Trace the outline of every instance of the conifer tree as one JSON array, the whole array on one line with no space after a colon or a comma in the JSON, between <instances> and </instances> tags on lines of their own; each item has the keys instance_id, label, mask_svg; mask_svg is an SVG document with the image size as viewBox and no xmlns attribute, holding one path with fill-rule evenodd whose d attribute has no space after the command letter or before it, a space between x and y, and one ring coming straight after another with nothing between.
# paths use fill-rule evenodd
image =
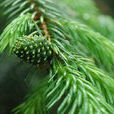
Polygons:
<instances>
[{"instance_id":1,"label":"conifer tree","mask_svg":"<svg viewBox=\"0 0 114 114\"><path fill-rule=\"evenodd\" d=\"M114 110L114 81L113 77L114 73L114 38L113 40L114 32L114 21L111 17L107 16L101 16L100 12L96 7L92 0L27 0L5 0L0 2L0 6L3 10L2 11L2 15L6 16L5 24L7 23L0 37L0 54L7 50L10 55L16 56L19 59L26 64L31 65L31 70L29 75L29 79L28 84L30 88L30 82L35 83L30 90L23 102L18 106L12 110L14 114L51 114L55 113L60 114L113 114ZM40 80L36 82L32 82L32 77L40 77L40 71L46 72L45 76L43 76Z\"/></svg>"}]
</instances>

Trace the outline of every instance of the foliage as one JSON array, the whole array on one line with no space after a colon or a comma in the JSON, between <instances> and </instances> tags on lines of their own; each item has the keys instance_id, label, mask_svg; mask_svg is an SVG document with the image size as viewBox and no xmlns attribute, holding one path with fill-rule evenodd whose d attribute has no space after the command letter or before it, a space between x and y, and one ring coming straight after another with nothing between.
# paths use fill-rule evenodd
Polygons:
<instances>
[{"instance_id":1,"label":"foliage","mask_svg":"<svg viewBox=\"0 0 114 114\"><path fill-rule=\"evenodd\" d=\"M113 21L112 17L101 14L101 13L93 1L94 0L72 0L72 3L71 0L58 0L61 2L67 5L66 6L66 7L71 9L75 12L72 12L74 13L68 12L72 15L76 17L76 19L77 19L90 26L91 28L92 29L98 32L99 32L106 37L113 41L114 41L114 37L113 39L114 33L114 19Z\"/></svg>"},{"instance_id":2,"label":"foliage","mask_svg":"<svg viewBox=\"0 0 114 114\"><path fill-rule=\"evenodd\" d=\"M22 36L30 32L31 32L31 28L32 30L35 25L34 21L32 20L34 19L32 19L30 14L26 14L28 15L23 15L18 17L14 20L6 27L1 35L0 42L0 52L4 52L2 51L7 47L8 43L10 47L12 50L12 47L14 43L17 38Z\"/></svg>"},{"instance_id":3,"label":"foliage","mask_svg":"<svg viewBox=\"0 0 114 114\"><path fill-rule=\"evenodd\" d=\"M105 30L99 31L103 34L98 33L91 29L92 28L94 29L95 26L91 26L91 28L84 24L85 22L83 18L84 13L87 12L90 16L95 14L97 19L99 14L98 9L94 5L94 4L91 0L80 2L80 0L77 0L76 8L73 3L68 5L75 11L76 10L80 15L76 17L77 21L73 16L70 17L68 12L66 11L63 13L61 6L54 1L46 0L24 0L26 1L20 0L4 0L1 4L1 6L4 6L4 10L3 14L7 16L11 23L7 25L0 37L0 53L2 53L7 47L9 44L10 53L11 51L13 56L14 52L16 51L11 49L16 49L21 53L20 49L24 49L33 46L27 51L37 53L37 49L33 50L37 40L35 36L37 35L37 38L44 38L42 41L50 42L53 54L52 54L49 62L44 65L44 61L37 67L36 71L42 70L42 64L47 73L47 74L41 82L37 82L38 84L35 89L31 90L25 101L16 108L14 109L14 113L17 114L21 113L24 114L45 114L52 113L54 109L56 113L61 114L67 113L71 114L78 113L82 114L103 113L107 114L109 113L113 114L114 108L114 80L110 75L109 70L113 75L114 57L114 43L110 40L105 37L111 34L105 32ZM88 22L93 23L89 25L96 25L96 21L90 19ZM69 4L69 0L62 1ZM34 57L30 53L29 57ZM25 53L24 58L28 57ZM37 48L39 49L42 47L38 46ZM35 61L39 60L35 57ZM108 29L112 30L111 26L110 28ZM31 78L33 75L31 72ZM106 27L109 25L107 23ZM85 6L86 3L87 9ZM32 36L32 40L30 39Z\"/></svg>"},{"instance_id":4,"label":"foliage","mask_svg":"<svg viewBox=\"0 0 114 114\"><path fill-rule=\"evenodd\" d=\"M73 36L77 36L75 37L74 38L78 37L77 38L77 42L79 42L83 45L86 50L87 48L87 55L93 57L91 58L95 59L96 65L97 63L99 67L100 66L103 64L107 69L111 69L109 70L111 71L114 64L114 48L113 50L114 44L110 41L108 40L103 36L102 35L91 30L89 27L85 26L82 24L71 21L69 23L69 21L65 23L66 27L71 32ZM73 42L75 42L74 40ZM106 52L108 53L105 53Z\"/></svg>"}]
</instances>

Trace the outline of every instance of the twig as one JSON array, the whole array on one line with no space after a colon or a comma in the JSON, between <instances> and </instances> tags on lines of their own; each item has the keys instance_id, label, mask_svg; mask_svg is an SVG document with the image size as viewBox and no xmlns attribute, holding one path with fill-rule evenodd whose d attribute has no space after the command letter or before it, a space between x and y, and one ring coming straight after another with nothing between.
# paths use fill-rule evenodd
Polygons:
<instances>
[{"instance_id":1,"label":"twig","mask_svg":"<svg viewBox=\"0 0 114 114\"><path fill-rule=\"evenodd\" d=\"M43 34L47 36L47 40L49 40L50 42L51 38L51 37L48 30L47 24L44 17L44 19L44 20L44 21L40 23L40 26L43 32ZM43 18L44 16L43 15L41 11L39 10L37 5L35 1L34 0L30 0L30 5L32 3L36 4L35 5L33 9L35 11L37 11L37 13L34 17L34 20L40 20L41 15Z\"/></svg>"}]
</instances>

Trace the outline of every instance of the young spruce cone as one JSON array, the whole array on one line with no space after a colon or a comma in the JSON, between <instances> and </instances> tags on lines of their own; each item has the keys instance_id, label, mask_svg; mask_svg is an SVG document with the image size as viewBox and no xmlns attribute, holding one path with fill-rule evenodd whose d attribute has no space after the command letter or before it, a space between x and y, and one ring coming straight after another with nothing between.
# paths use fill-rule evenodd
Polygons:
<instances>
[{"instance_id":1,"label":"young spruce cone","mask_svg":"<svg viewBox=\"0 0 114 114\"><path fill-rule=\"evenodd\" d=\"M37 65L35 64L40 64L46 62L50 58L52 54L51 43L42 36L39 36L36 35L32 36L26 36L21 38L16 41L13 48L13 52L22 60L28 63L31 63Z\"/></svg>"}]
</instances>

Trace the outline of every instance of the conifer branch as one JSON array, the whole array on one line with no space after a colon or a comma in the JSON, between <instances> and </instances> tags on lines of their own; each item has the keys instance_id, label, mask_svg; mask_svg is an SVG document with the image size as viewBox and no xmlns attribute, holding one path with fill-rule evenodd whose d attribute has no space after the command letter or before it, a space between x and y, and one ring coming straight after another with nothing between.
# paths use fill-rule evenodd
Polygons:
<instances>
[{"instance_id":1,"label":"conifer branch","mask_svg":"<svg viewBox=\"0 0 114 114\"><path fill-rule=\"evenodd\" d=\"M25 14L27 15L23 15L18 17L9 24L4 30L0 37L0 52L1 54L8 45L9 43L10 49L11 51L12 49L12 48L16 39L20 37L21 37L26 34L30 34L32 31L34 27L35 29L35 23L31 16L31 14Z\"/></svg>"},{"instance_id":2,"label":"conifer branch","mask_svg":"<svg viewBox=\"0 0 114 114\"><path fill-rule=\"evenodd\" d=\"M83 114L84 113L88 113L90 114L95 112L98 113L113 113L113 107L112 109L111 105L107 104L104 98L99 94L97 89L88 81L86 79L81 72L76 70L71 66L72 69L70 69L70 66L63 66L59 61L54 58L53 63L54 61L52 70L50 70L49 79L47 87L44 91L46 96L42 99L43 102L44 100L47 106L47 107L44 113L51 113L54 106L58 104L57 112L55 113L68 113L70 114L75 113L79 113ZM39 100L36 100L36 98L39 98L37 93L40 93L40 96L42 96L38 89L28 98L30 99L26 101L16 109L18 111L24 113L28 110L31 112L31 104L37 101L39 104L39 106L43 106L42 105ZM33 111L34 113L36 109L37 110L38 107L36 107ZM34 99L31 98L34 96Z\"/></svg>"},{"instance_id":3,"label":"conifer branch","mask_svg":"<svg viewBox=\"0 0 114 114\"><path fill-rule=\"evenodd\" d=\"M97 61L96 63L97 65L101 65L103 64L105 69L109 70L110 71L114 70L112 69L114 64L114 51L113 46L114 48L114 43L110 41L103 36L98 33L97 33L93 31L88 27L84 25L77 22L76 22L69 20L71 21L66 21L66 23L63 22L66 27L68 28L69 32L71 32L76 40L71 40L71 42L77 42L77 43L79 42L84 45L86 50L87 48L87 52L84 53L90 54L88 55L96 59L95 61Z\"/></svg>"},{"instance_id":4,"label":"conifer branch","mask_svg":"<svg viewBox=\"0 0 114 114\"><path fill-rule=\"evenodd\" d=\"M84 114L85 113L89 114L96 113L109 113L113 114L114 110L113 108L114 102L114 81L106 72L99 68L101 64L104 66L107 71L111 71L114 64L114 44L103 36L93 31L89 28L83 24L76 22L60 13L62 9L58 9L56 4L52 1L46 0L24 0L10 0L12 1L6 0L1 3L5 9L5 14L10 14L8 18L12 18L14 19L4 30L4 31L0 37L0 53L2 53L6 47L10 44L10 49L14 48L14 54L18 51L17 55L22 57L25 60L29 60L29 63L42 64L48 59L44 57L48 57L47 52L50 52L49 54L51 63L49 70L45 78L42 82L38 83L38 87L35 91L31 91L30 95L26 97L25 101L14 110L15 114L23 113L22 114L28 113L33 114L37 113L44 114L52 113L52 111L56 106L56 113L61 114L67 113L71 114L76 113ZM98 63L96 68L95 61L90 60L90 58L94 58ZM79 12L84 13L84 11L79 9ZM93 5L92 7L96 12L96 9ZM91 9L88 13L92 14ZM10 7L8 12L7 7ZM18 16L15 20L15 16ZM47 44L47 39L49 41ZM49 43L51 39L51 44ZM43 36L47 36L47 38ZM51 46L51 52L50 51Z\"/></svg>"}]
</instances>

